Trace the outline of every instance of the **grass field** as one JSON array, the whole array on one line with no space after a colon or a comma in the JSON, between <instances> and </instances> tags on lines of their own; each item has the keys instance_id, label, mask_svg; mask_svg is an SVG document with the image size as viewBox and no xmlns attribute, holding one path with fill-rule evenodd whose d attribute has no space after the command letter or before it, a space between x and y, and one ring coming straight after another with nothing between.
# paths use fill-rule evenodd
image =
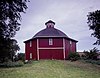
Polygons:
<instances>
[{"instance_id":1,"label":"grass field","mask_svg":"<svg viewBox=\"0 0 100 78\"><path fill-rule=\"evenodd\" d=\"M22 67L10 68L0 68L0 78L100 78L100 66L96 65L92 65L92 64L85 63L78 61L75 62L65 61L49 60L43 60L39 61L33 61L32 64L26 64Z\"/></svg>"}]
</instances>

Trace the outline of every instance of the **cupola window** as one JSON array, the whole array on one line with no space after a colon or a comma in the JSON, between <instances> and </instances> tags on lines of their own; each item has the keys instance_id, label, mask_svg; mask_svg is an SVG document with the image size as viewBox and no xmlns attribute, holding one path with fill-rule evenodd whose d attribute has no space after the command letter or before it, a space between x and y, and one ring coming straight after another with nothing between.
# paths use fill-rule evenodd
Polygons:
<instances>
[{"instance_id":1,"label":"cupola window","mask_svg":"<svg viewBox=\"0 0 100 78\"><path fill-rule=\"evenodd\" d=\"M46 28L50 28L54 27L55 24L56 23L50 20L44 24L48 27Z\"/></svg>"}]
</instances>

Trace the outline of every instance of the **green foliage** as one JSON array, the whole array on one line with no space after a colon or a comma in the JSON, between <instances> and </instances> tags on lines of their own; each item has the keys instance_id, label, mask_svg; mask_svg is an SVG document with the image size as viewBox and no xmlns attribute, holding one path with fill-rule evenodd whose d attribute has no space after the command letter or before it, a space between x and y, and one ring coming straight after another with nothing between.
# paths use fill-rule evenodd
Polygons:
<instances>
[{"instance_id":1,"label":"green foliage","mask_svg":"<svg viewBox=\"0 0 100 78\"><path fill-rule=\"evenodd\" d=\"M7 57L11 59L12 59L13 56L17 49L18 51L19 49L19 45L18 47L17 42L15 39L11 39L15 36L16 32L20 29L19 25L20 27L21 13L25 13L26 8L27 10L27 5L25 4L29 1L27 0L0 0L0 61L4 62L4 59Z\"/></svg>"},{"instance_id":2,"label":"green foliage","mask_svg":"<svg viewBox=\"0 0 100 78\"><path fill-rule=\"evenodd\" d=\"M18 53L17 56L18 56L18 60L22 60L24 63L25 59L25 53Z\"/></svg>"},{"instance_id":3,"label":"green foliage","mask_svg":"<svg viewBox=\"0 0 100 78\"><path fill-rule=\"evenodd\" d=\"M84 61L90 63L100 65L100 60L86 60Z\"/></svg>"},{"instance_id":4,"label":"green foliage","mask_svg":"<svg viewBox=\"0 0 100 78\"><path fill-rule=\"evenodd\" d=\"M10 61L2 63L0 63L0 67L8 67L6 68L13 67L20 67L24 65L25 64L21 61L14 62Z\"/></svg>"},{"instance_id":5,"label":"green foliage","mask_svg":"<svg viewBox=\"0 0 100 78\"><path fill-rule=\"evenodd\" d=\"M68 56L69 60L74 61L78 60L80 57L78 53L76 52L70 52Z\"/></svg>"},{"instance_id":6,"label":"green foliage","mask_svg":"<svg viewBox=\"0 0 100 78\"><path fill-rule=\"evenodd\" d=\"M97 10L93 12L89 12L88 16L87 14L88 19L88 23L87 21L89 28L89 29L94 31L91 35L97 38L97 41L93 44L97 44L100 45L100 10Z\"/></svg>"},{"instance_id":7,"label":"green foliage","mask_svg":"<svg viewBox=\"0 0 100 78\"><path fill-rule=\"evenodd\" d=\"M84 59L98 60L97 59L97 58L99 55L100 54L96 53L100 51L96 48L91 49L88 53L88 51L84 51L84 57L83 55Z\"/></svg>"},{"instance_id":8,"label":"green foliage","mask_svg":"<svg viewBox=\"0 0 100 78\"><path fill-rule=\"evenodd\" d=\"M14 60L13 59L13 58L16 52L20 50L19 46L18 45L16 40L14 39L8 39L6 40L5 41L5 42L0 51L0 61L3 62L7 60L8 59ZM1 47L1 46L0 45L0 47ZM6 60L6 58L7 58L7 59Z\"/></svg>"},{"instance_id":9,"label":"green foliage","mask_svg":"<svg viewBox=\"0 0 100 78\"><path fill-rule=\"evenodd\" d=\"M18 31L20 27L19 28L20 23L17 21L21 20L21 14L19 13L23 12L24 13L27 8L26 4L27 0L0 0L0 33L3 38L8 38L15 37L13 36L17 33L15 32Z\"/></svg>"}]
</instances>

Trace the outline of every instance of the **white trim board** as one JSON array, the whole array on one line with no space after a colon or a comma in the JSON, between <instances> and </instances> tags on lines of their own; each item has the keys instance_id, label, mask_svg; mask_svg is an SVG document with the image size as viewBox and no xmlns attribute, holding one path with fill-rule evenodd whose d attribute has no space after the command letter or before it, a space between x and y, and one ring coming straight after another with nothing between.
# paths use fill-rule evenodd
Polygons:
<instances>
[{"instance_id":1,"label":"white trim board","mask_svg":"<svg viewBox=\"0 0 100 78\"><path fill-rule=\"evenodd\" d=\"M65 60L65 39L63 37L63 54Z\"/></svg>"},{"instance_id":2,"label":"white trim board","mask_svg":"<svg viewBox=\"0 0 100 78\"><path fill-rule=\"evenodd\" d=\"M37 48L40 49L63 49L63 47L57 47L53 48L51 47L49 48Z\"/></svg>"},{"instance_id":3,"label":"white trim board","mask_svg":"<svg viewBox=\"0 0 100 78\"><path fill-rule=\"evenodd\" d=\"M37 38L37 60L39 60L39 40Z\"/></svg>"}]
</instances>

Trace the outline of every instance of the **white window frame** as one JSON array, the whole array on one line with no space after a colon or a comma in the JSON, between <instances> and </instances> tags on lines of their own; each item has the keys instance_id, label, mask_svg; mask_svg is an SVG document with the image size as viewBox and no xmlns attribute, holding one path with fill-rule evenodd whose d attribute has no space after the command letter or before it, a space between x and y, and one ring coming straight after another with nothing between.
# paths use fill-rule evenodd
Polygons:
<instances>
[{"instance_id":1,"label":"white window frame","mask_svg":"<svg viewBox=\"0 0 100 78\"><path fill-rule=\"evenodd\" d=\"M70 45L72 45L72 41L70 41Z\"/></svg>"},{"instance_id":2,"label":"white window frame","mask_svg":"<svg viewBox=\"0 0 100 78\"><path fill-rule=\"evenodd\" d=\"M53 39L51 38L49 38L49 45L53 45Z\"/></svg>"},{"instance_id":3,"label":"white window frame","mask_svg":"<svg viewBox=\"0 0 100 78\"><path fill-rule=\"evenodd\" d=\"M72 41L70 41L70 46L72 49Z\"/></svg>"},{"instance_id":4,"label":"white window frame","mask_svg":"<svg viewBox=\"0 0 100 78\"><path fill-rule=\"evenodd\" d=\"M32 59L32 53L30 53L30 59Z\"/></svg>"},{"instance_id":5,"label":"white window frame","mask_svg":"<svg viewBox=\"0 0 100 78\"><path fill-rule=\"evenodd\" d=\"M32 47L32 41L30 41L30 47Z\"/></svg>"}]
</instances>

